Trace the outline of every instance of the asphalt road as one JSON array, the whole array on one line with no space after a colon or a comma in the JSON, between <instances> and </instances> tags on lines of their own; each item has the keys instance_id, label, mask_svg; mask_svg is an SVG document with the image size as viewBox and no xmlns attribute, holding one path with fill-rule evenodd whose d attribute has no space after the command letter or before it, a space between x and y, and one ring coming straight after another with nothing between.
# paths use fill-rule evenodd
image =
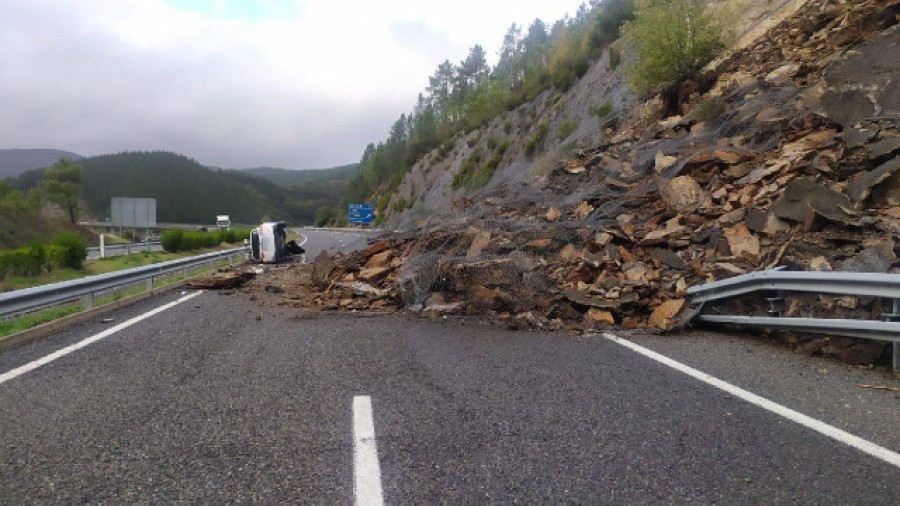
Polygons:
<instances>
[{"instance_id":1,"label":"asphalt road","mask_svg":"<svg viewBox=\"0 0 900 506\"><path fill-rule=\"evenodd\" d=\"M900 493L900 468L699 381L601 336L516 331L463 318L431 321L410 316L316 315L238 294L174 292L115 312L113 322L91 321L44 340L0 354L0 503L254 503L351 504L356 498L357 473L354 398L367 395L371 402L380 486L386 504L588 503L760 503L897 504ZM704 333L674 337L628 334L623 337L895 452L900 451L900 398L896 392L863 388L859 384L898 386L898 381L883 371L863 370L796 354L763 342ZM105 331L106 337L28 372L14 374L20 367ZM112 328L180 298L185 300L114 333Z\"/></svg>"}]
</instances>

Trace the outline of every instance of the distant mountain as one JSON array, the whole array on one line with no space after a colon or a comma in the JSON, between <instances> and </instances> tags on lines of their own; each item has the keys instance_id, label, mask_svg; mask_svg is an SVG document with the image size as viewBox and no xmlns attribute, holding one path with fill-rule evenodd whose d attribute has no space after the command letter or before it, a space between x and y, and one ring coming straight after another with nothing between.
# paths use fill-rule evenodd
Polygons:
<instances>
[{"instance_id":1,"label":"distant mountain","mask_svg":"<svg viewBox=\"0 0 900 506\"><path fill-rule=\"evenodd\" d=\"M265 220L282 220L294 225L314 224L316 210L321 207L339 205L349 177L334 179L335 172L324 171L316 181L286 187L244 171L215 169L204 166L185 156L168 152L127 152L79 159L78 163L84 168L81 199L86 203L88 215L101 221L110 215L110 200L115 197L157 198L157 222L212 224L217 214L229 214L233 223L250 225ZM21 174L13 181L19 190L26 191L35 186L42 176L43 170L32 169Z\"/></svg>"},{"instance_id":2,"label":"distant mountain","mask_svg":"<svg viewBox=\"0 0 900 506\"><path fill-rule=\"evenodd\" d=\"M69 158L75 160L83 158L82 156L77 154L66 151L53 149L0 149L0 179L11 177L15 177L28 170L46 167L51 165L61 158Z\"/></svg>"},{"instance_id":3,"label":"distant mountain","mask_svg":"<svg viewBox=\"0 0 900 506\"><path fill-rule=\"evenodd\" d=\"M347 181L358 171L359 163L355 163L337 167L325 169L305 169L299 170L269 167L239 169L239 171L245 174L249 174L266 179L282 187L301 186L307 184L328 181Z\"/></svg>"}]
</instances>

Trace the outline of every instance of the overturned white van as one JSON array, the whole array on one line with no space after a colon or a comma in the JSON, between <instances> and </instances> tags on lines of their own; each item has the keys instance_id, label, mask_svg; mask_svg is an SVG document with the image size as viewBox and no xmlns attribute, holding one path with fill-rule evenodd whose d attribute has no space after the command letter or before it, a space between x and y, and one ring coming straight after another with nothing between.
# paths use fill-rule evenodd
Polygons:
<instances>
[{"instance_id":1,"label":"overturned white van","mask_svg":"<svg viewBox=\"0 0 900 506\"><path fill-rule=\"evenodd\" d=\"M264 222L258 227L252 230L250 239L251 247L251 260L263 263L277 263L285 259L284 247L286 240L286 224L283 222Z\"/></svg>"},{"instance_id":2,"label":"overturned white van","mask_svg":"<svg viewBox=\"0 0 900 506\"><path fill-rule=\"evenodd\" d=\"M251 261L263 263L279 263L295 255L302 254L306 251L294 241L287 242L286 224L282 222L264 222L258 227L252 230L250 239L251 249Z\"/></svg>"}]
</instances>

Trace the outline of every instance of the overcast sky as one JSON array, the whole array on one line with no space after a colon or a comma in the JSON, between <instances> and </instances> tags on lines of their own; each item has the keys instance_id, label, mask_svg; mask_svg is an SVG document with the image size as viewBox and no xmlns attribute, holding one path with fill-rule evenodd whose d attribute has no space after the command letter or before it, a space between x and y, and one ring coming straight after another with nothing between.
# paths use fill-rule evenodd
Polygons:
<instances>
[{"instance_id":1,"label":"overcast sky","mask_svg":"<svg viewBox=\"0 0 900 506\"><path fill-rule=\"evenodd\" d=\"M526 26L537 17L549 25L567 14L574 15L581 0L369 0L0 0L0 148L55 148L88 156L134 150L166 150L183 154L207 165L235 168L269 166L292 168L324 168L358 161L366 144L385 139L389 128L402 112L409 112L439 63L446 59L458 64L475 44L483 45L493 65L506 28L513 22Z\"/></svg>"}]
</instances>

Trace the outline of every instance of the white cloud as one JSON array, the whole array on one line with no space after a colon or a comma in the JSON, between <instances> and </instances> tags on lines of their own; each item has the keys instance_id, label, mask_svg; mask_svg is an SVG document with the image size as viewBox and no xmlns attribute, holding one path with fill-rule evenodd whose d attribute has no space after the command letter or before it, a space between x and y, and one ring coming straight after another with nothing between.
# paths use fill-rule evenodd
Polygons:
<instances>
[{"instance_id":1,"label":"white cloud","mask_svg":"<svg viewBox=\"0 0 900 506\"><path fill-rule=\"evenodd\" d=\"M566 8L551 2L458 0L454 2L317 0L261 3L207 0L201 10L186 11L162 0L3 0L0 9L0 109L5 113L0 125L1 148L52 147L89 155L136 149L162 149L180 152L207 164L223 166L275 165L302 168L336 165L358 160L365 145L385 138L389 125L413 104L440 60L461 61L475 43L484 46L492 60L509 23L526 24L538 16L549 23L578 8L575 1Z\"/></svg>"}]
</instances>

